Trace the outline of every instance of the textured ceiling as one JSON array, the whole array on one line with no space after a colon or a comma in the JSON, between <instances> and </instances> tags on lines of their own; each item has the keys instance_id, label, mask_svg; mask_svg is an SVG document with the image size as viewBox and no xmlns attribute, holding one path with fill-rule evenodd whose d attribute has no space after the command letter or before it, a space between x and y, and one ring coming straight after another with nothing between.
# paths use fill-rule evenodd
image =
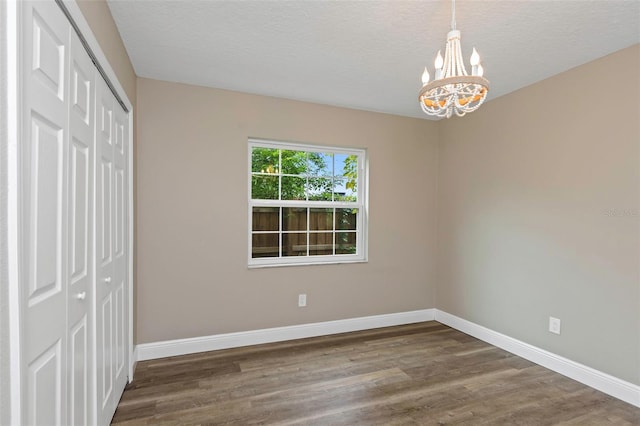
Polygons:
<instances>
[{"instance_id":1,"label":"textured ceiling","mask_svg":"<svg viewBox=\"0 0 640 426\"><path fill-rule=\"evenodd\" d=\"M443 49L450 26L452 4L448 1L335 1L317 0L279 1L109 0L109 5L137 74L144 77L414 117L424 117L416 100L423 68L426 64L433 76L433 61L438 50ZM640 42L640 0L536 0L502 1L457 0L457 28L462 32L462 47L466 65L473 46L481 55L485 76L491 81L490 100L579 65ZM603 77L615 78L615 69Z\"/></svg>"}]
</instances>

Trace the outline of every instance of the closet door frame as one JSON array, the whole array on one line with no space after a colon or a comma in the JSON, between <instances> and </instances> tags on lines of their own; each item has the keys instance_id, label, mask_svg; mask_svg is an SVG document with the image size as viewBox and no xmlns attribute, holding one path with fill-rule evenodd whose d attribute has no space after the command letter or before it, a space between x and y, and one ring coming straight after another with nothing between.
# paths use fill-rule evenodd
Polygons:
<instances>
[{"instance_id":1,"label":"closet door frame","mask_svg":"<svg viewBox=\"0 0 640 426\"><path fill-rule=\"evenodd\" d=\"M21 396L22 392L21 373L21 330L20 311L19 258L18 254L20 233L18 231L20 198L18 193L20 168L19 145L21 129L19 112L22 108L19 72L21 41L19 36L21 29L19 22L21 17L20 1L0 1L0 41L2 45L0 52L0 100L6 100L0 107L0 140L2 144L0 152L1 165L0 193L4 196L6 201L0 214L0 256L7 271L0 276L0 286L6 290L0 297L7 297L8 311L2 311L0 320L5 324L2 331L9 333L9 341L2 340L2 373L8 373L8 381L0 391L3 406L9 406L10 413L3 413L0 423L5 422L9 424L22 424Z\"/></svg>"},{"instance_id":2,"label":"closet door frame","mask_svg":"<svg viewBox=\"0 0 640 426\"><path fill-rule=\"evenodd\" d=\"M0 98L5 100L0 107L0 134L3 145L0 149L0 190L6 201L0 212L0 244L2 248L3 266L6 270L0 277L0 283L8 291L0 297L7 297L8 311L0 311L0 321L8 323L9 340L3 343L1 372L8 372L8 385L0 390L1 404L10 408L7 418L3 416L0 421L8 420L10 424L23 424L25 420L23 410L23 367L21 359L23 338L22 313L20 309L20 296L24 282L20 274L19 255L22 238L20 212L21 197L19 187L21 173L20 166L22 136L22 98L21 53L22 9L20 0L0 1L0 68ZM128 195L127 228L128 320L128 346L126 351L128 360L128 380L132 382L136 359L133 342L133 288L135 284L133 275L134 225L133 184L133 133L134 111L130 101L75 0L48 0L62 5L87 44L101 70L127 111L128 123L127 183ZM5 393L8 387L9 397Z\"/></svg>"}]
</instances>

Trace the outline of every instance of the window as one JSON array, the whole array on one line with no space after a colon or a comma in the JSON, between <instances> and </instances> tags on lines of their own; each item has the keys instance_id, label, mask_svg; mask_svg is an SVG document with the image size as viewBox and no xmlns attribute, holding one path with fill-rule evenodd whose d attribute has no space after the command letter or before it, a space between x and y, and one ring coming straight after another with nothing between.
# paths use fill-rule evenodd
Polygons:
<instances>
[{"instance_id":1,"label":"window","mask_svg":"<svg viewBox=\"0 0 640 426\"><path fill-rule=\"evenodd\" d=\"M365 150L334 148L284 143L251 139L249 143L249 266L259 266L359 262L366 260L366 207Z\"/></svg>"}]
</instances>

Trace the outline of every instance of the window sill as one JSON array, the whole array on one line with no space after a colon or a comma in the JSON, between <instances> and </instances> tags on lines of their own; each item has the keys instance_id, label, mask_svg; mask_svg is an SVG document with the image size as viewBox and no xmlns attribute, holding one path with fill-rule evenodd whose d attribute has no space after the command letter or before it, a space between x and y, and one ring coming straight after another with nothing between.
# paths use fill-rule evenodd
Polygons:
<instances>
[{"instance_id":1,"label":"window sill","mask_svg":"<svg viewBox=\"0 0 640 426\"><path fill-rule=\"evenodd\" d=\"M347 264L364 263L368 263L368 258L359 258L357 259L336 259L317 261L301 261L295 262L263 263L248 263L248 269L258 269L264 268L285 267L308 266L334 265Z\"/></svg>"}]
</instances>

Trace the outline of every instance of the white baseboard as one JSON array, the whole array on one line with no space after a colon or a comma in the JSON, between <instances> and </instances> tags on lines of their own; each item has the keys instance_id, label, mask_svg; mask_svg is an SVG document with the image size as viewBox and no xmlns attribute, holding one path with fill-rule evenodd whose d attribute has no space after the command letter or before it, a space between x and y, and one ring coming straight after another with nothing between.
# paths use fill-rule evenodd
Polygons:
<instances>
[{"instance_id":1,"label":"white baseboard","mask_svg":"<svg viewBox=\"0 0 640 426\"><path fill-rule=\"evenodd\" d=\"M142 344L137 345L135 349L136 359L140 361L207 351L231 348L319 336L399 325L435 320L435 309L425 309L421 310L348 319L298 325L231 333Z\"/></svg>"},{"instance_id":2,"label":"white baseboard","mask_svg":"<svg viewBox=\"0 0 640 426\"><path fill-rule=\"evenodd\" d=\"M130 363L129 368L128 383L131 383L133 380L136 367L138 360L138 346L134 346L133 349L130 354Z\"/></svg>"},{"instance_id":3,"label":"white baseboard","mask_svg":"<svg viewBox=\"0 0 640 426\"><path fill-rule=\"evenodd\" d=\"M592 368L515 339L440 310L435 309L435 320L439 322L491 344L591 387L640 408L640 386L625 381Z\"/></svg>"},{"instance_id":4,"label":"white baseboard","mask_svg":"<svg viewBox=\"0 0 640 426\"><path fill-rule=\"evenodd\" d=\"M636 385L505 335L437 309L425 309L414 311L306 324L223 334L142 344L136 346L134 352L134 362L200 352L291 340L312 337L434 320L477 338L612 396L640 408L640 386Z\"/></svg>"}]
</instances>

